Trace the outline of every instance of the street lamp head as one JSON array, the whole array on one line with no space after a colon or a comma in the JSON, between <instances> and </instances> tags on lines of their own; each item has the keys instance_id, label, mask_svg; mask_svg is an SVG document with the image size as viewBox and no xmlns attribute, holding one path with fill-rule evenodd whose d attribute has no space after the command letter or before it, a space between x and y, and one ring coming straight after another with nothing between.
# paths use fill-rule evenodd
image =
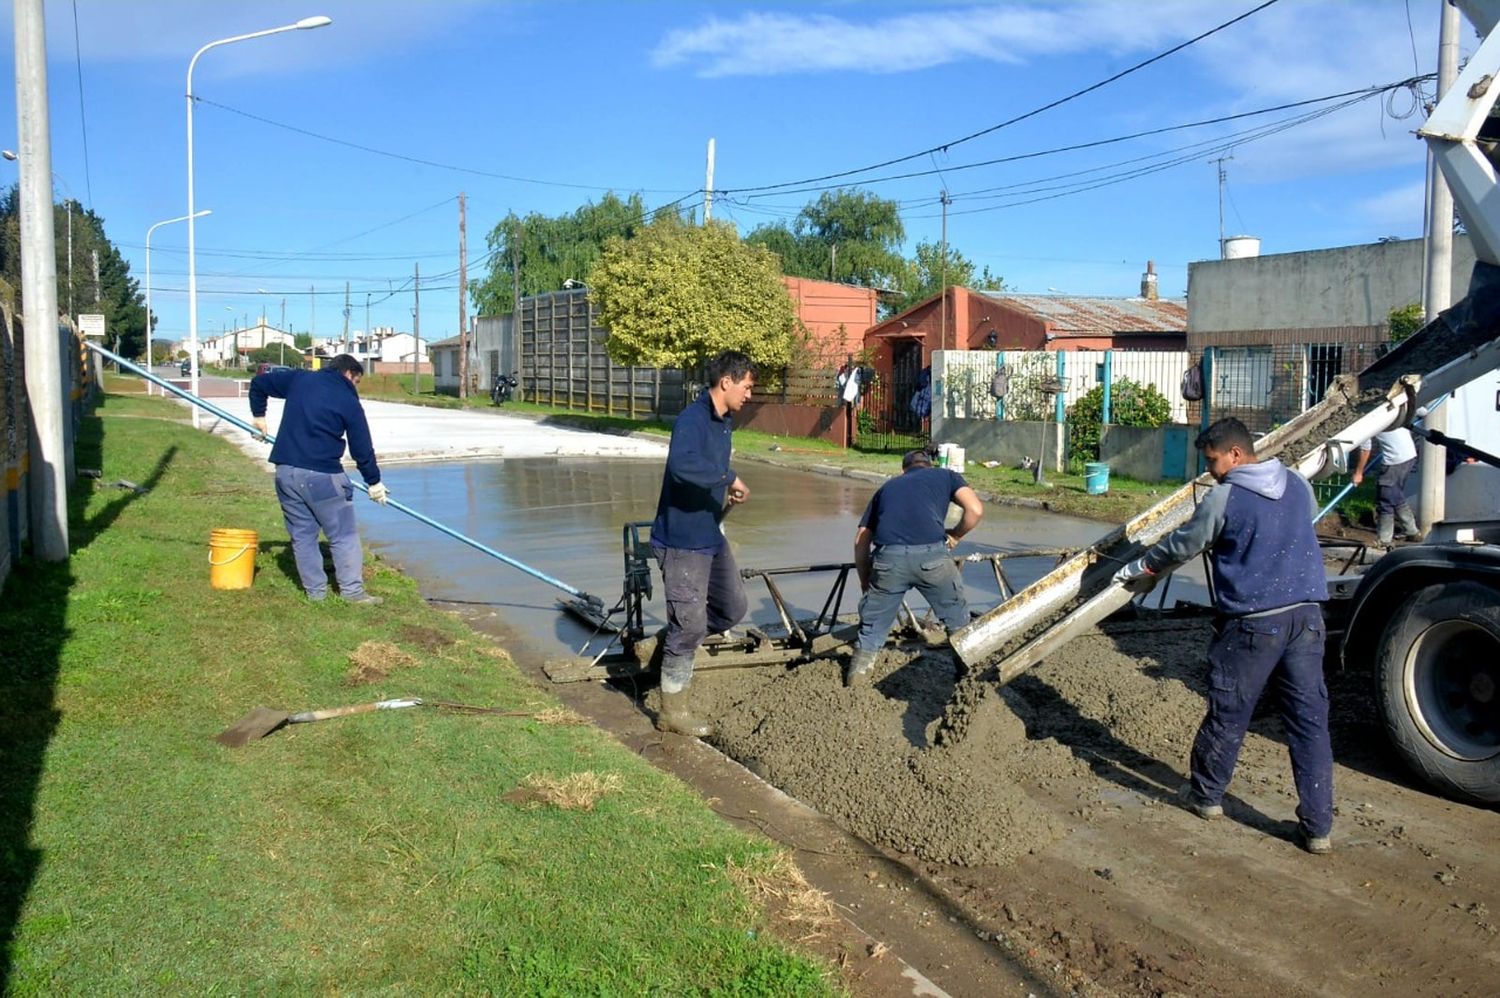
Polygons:
<instances>
[{"instance_id":1,"label":"street lamp head","mask_svg":"<svg viewBox=\"0 0 1500 998\"><path fill-rule=\"evenodd\" d=\"M18 161L18 154L12 150L6 149L0 152L0 156L9 161Z\"/></svg>"},{"instance_id":2,"label":"street lamp head","mask_svg":"<svg viewBox=\"0 0 1500 998\"><path fill-rule=\"evenodd\" d=\"M320 15L302 19L295 23L295 27L300 30L312 29L326 26L332 23L332 18L327 16Z\"/></svg>"}]
</instances>

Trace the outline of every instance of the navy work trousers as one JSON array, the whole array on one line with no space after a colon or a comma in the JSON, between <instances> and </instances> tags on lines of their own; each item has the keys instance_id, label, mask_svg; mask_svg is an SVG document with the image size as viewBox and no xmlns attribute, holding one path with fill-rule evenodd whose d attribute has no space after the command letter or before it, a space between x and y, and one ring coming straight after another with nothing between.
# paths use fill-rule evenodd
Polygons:
<instances>
[{"instance_id":1,"label":"navy work trousers","mask_svg":"<svg viewBox=\"0 0 1500 998\"><path fill-rule=\"evenodd\" d=\"M863 651L880 651L900 609L905 594L914 587L920 592L944 624L950 634L969 623L967 599L959 572L945 543L926 545L885 545L876 547L872 555L870 584L859 605L858 648Z\"/></svg>"},{"instance_id":2,"label":"navy work trousers","mask_svg":"<svg viewBox=\"0 0 1500 998\"><path fill-rule=\"evenodd\" d=\"M318 472L286 465L276 465L275 486L289 535L300 580L308 599L321 600L327 596L328 580L319 543L320 530L328 538L340 594L346 598L356 597L364 593L362 577L362 548L357 530L352 496L353 486L346 474Z\"/></svg>"},{"instance_id":3,"label":"navy work trousers","mask_svg":"<svg viewBox=\"0 0 1500 998\"><path fill-rule=\"evenodd\" d=\"M1208 712L1195 738L1190 761L1191 791L1203 803L1219 803L1229 782L1255 707L1268 686L1279 702L1299 802L1298 818L1309 836L1327 836L1333 823L1332 757L1328 726L1328 695L1322 672L1325 630L1321 606L1307 605L1264 616L1219 619L1208 655L1209 667Z\"/></svg>"},{"instance_id":4,"label":"navy work trousers","mask_svg":"<svg viewBox=\"0 0 1500 998\"><path fill-rule=\"evenodd\" d=\"M654 548L661 565L667 614L667 626L663 647L665 656L690 660L706 635L727 631L745 617L748 607L743 581L727 541L716 554L668 548Z\"/></svg>"}]
</instances>

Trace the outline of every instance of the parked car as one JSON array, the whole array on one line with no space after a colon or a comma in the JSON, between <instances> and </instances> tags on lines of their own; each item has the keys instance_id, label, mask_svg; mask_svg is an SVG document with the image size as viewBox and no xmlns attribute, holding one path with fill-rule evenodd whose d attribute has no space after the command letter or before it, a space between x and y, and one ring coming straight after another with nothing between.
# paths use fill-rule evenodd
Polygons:
<instances>
[{"instance_id":1,"label":"parked car","mask_svg":"<svg viewBox=\"0 0 1500 998\"><path fill-rule=\"evenodd\" d=\"M188 376L191 372L191 364L189 359L183 359L179 365L179 371L181 376Z\"/></svg>"},{"instance_id":2,"label":"parked car","mask_svg":"<svg viewBox=\"0 0 1500 998\"><path fill-rule=\"evenodd\" d=\"M291 370L290 366L286 365L263 362L258 364L255 370L256 375L262 374L277 370Z\"/></svg>"}]
</instances>

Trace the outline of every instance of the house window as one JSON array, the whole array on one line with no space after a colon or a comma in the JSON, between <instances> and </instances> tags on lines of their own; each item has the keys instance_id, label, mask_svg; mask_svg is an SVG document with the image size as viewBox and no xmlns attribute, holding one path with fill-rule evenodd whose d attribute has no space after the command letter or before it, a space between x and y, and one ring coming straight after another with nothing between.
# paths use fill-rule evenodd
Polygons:
<instances>
[{"instance_id":1,"label":"house window","mask_svg":"<svg viewBox=\"0 0 1500 998\"><path fill-rule=\"evenodd\" d=\"M1215 348L1213 362L1214 392L1213 402L1217 408L1262 408L1267 405L1272 388L1272 348L1266 347Z\"/></svg>"}]
</instances>

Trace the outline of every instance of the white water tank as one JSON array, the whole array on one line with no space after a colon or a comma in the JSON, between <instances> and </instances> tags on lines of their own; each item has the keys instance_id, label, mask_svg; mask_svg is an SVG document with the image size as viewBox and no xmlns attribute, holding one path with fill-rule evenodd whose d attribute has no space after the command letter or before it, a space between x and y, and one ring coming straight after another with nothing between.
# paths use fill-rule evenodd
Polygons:
<instances>
[{"instance_id":1,"label":"white water tank","mask_svg":"<svg viewBox=\"0 0 1500 998\"><path fill-rule=\"evenodd\" d=\"M1250 258L1259 256L1260 250L1260 241L1258 237L1243 235L1226 237L1223 241L1222 252L1222 259L1231 259Z\"/></svg>"}]
</instances>

